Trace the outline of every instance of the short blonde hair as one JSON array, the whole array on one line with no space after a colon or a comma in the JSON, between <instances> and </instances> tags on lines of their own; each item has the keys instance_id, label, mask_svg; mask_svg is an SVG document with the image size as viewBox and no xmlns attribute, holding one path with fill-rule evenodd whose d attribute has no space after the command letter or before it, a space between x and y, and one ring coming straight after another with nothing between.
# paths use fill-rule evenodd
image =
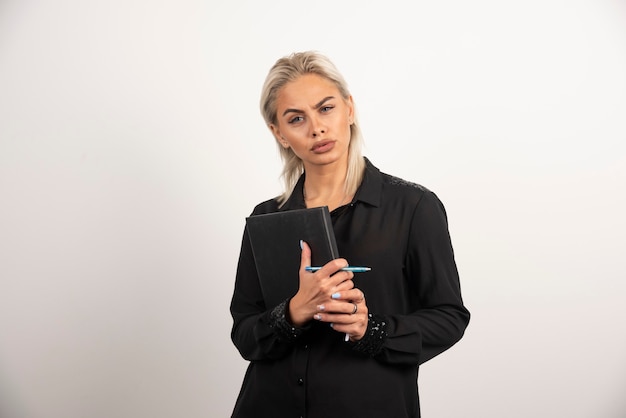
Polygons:
<instances>
[{"instance_id":1,"label":"short blonde hair","mask_svg":"<svg viewBox=\"0 0 626 418\"><path fill-rule=\"evenodd\" d=\"M291 54L278 60L271 68L265 80L262 90L260 102L261 113L268 127L278 123L276 103L279 92L286 84L306 74L316 74L332 82L338 89L344 100L348 100L350 96L346 82L333 63L326 56L314 51L306 51ZM363 142L355 109L353 122L350 128L351 135L349 148L348 167L345 183L345 190L347 195L353 195L361 183L365 166L365 161L362 154L362 146ZM282 176L285 188L283 192L278 198L278 202L282 206L290 196L296 183L304 170L302 160L289 148L284 148L277 144L283 164Z\"/></svg>"}]
</instances>

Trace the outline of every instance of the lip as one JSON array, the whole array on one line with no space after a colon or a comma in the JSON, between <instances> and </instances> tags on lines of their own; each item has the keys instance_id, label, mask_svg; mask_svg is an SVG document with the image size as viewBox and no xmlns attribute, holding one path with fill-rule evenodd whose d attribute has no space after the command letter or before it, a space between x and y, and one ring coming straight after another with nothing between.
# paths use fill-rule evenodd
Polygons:
<instances>
[{"instance_id":1,"label":"lip","mask_svg":"<svg viewBox=\"0 0 626 418\"><path fill-rule=\"evenodd\" d=\"M329 151L333 149L335 144L335 141L331 140L324 140L322 141L316 142L310 150L314 153L321 154Z\"/></svg>"}]
</instances>

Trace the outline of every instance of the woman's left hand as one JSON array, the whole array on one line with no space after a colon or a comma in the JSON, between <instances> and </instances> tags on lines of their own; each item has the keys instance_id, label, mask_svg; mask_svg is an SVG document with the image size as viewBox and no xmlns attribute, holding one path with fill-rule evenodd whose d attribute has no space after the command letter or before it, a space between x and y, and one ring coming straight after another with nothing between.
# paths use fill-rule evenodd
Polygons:
<instances>
[{"instance_id":1,"label":"woman's left hand","mask_svg":"<svg viewBox=\"0 0 626 418\"><path fill-rule=\"evenodd\" d=\"M338 332L344 333L349 337L350 341L358 341L363 337L367 329L368 319L368 309L363 292L357 288L334 293L331 298L323 304L317 306L317 313L313 316L316 320L330 323L332 328Z\"/></svg>"}]
</instances>

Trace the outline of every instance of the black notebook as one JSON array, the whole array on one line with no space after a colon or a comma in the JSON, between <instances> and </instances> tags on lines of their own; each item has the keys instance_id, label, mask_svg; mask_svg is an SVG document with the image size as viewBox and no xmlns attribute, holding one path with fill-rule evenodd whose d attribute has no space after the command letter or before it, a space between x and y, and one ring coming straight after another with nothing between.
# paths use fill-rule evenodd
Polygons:
<instances>
[{"instance_id":1,"label":"black notebook","mask_svg":"<svg viewBox=\"0 0 626 418\"><path fill-rule=\"evenodd\" d=\"M250 241L264 299L267 307L272 307L297 293L299 282L299 272L301 251L299 241L304 240L311 248L311 266L322 266L331 260L339 257L331 219L328 207L323 207L292 210L251 216L246 218L246 227Z\"/></svg>"}]
</instances>

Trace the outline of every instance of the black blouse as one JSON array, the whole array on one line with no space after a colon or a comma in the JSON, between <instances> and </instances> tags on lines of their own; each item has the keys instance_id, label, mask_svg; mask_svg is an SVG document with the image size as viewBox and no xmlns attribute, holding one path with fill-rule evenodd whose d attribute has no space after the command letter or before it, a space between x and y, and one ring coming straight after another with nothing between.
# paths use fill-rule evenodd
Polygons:
<instances>
[{"instance_id":1,"label":"black blouse","mask_svg":"<svg viewBox=\"0 0 626 418\"><path fill-rule=\"evenodd\" d=\"M420 416L417 380L419 365L449 348L461 338L469 322L470 315L462 301L458 274L448 230L446 213L443 205L434 193L419 185L382 173L368 160L363 181L351 203L334 210L331 214L339 252L352 265L370 266L372 271L354 276L355 286L364 292L370 316L366 335L358 343L345 342L343 334L333 331L327 323L312 321L303 328L294 327L285 319L286 301L276 306L266 306L262 296L249 240L244 231L231 309L234 321L231 337L243 358L250 361L232 417L313 418L354 417L395 418ZM304 174L297 183L289 200L279 209L275 198L262 203L254 208L253 215L305 207L303 196Z\"/></svg>"}]
</instances>

